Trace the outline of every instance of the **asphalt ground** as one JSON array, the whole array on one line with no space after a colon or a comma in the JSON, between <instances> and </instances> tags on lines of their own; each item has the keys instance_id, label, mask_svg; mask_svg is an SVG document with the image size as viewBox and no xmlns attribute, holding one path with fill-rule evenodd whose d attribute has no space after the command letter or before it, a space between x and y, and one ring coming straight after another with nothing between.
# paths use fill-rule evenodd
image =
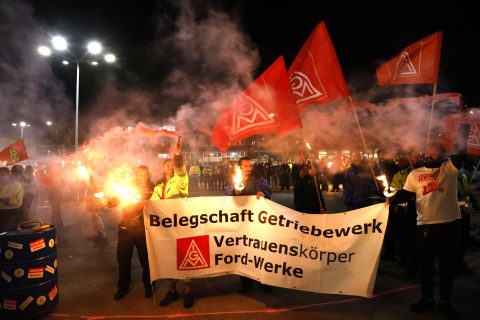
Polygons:
<instances>
[{"instance_id":1,"label":"asphalt ground","mask_svg":"<svg viewBox=\"0 0 480 320\"><path fill-rule=\"evenodd\" d=\"M266 293L258 286L254 286L248 294L237 293L240 284L239 277L234 275L194 280L193 285L195 304L191 309L184 309L182 297L167 307L158 307L158 301L165 296L167 285L165 280L158 281L153 299L145 299L141 275L141 268L135 252L132 261L132 283L130 292L121 300L115 301L113 297L116 291L117 271L116 252L118 211L112 210L106 211L103 216L109 237L107 241L94 242L86 238L91 231L90 219L84 208L83 202L71 201L63 204L64 229L58 231L59 289L59 302L47 319L230 319L431 319L447 319L439 310L434 309L418 315L409 311L409 305L420 297L418 279L408 281L404 279L405 270L400 267L398 262L381 260L374 291L375 296L370 299L352 296L322 294L279 288L275 287L271 293ZM458 276L455 281L452 303L464 319L480 319L480 252L469 250L466 258L467 264L475 271L473 276ZM344 208L339 193L326 192L324 195L329 213L342 212ZM282 191L273 193L272 200L292 208L293 202L293 192ZM50 207L45 203L37 211L35 217L46 223L50 223ZM204 195L219 195L223 192L208 192ZM183 283L178 283L179 292L183 291ZM197 192L191 196L201 196Z\"/></svg>"}]
</instances>

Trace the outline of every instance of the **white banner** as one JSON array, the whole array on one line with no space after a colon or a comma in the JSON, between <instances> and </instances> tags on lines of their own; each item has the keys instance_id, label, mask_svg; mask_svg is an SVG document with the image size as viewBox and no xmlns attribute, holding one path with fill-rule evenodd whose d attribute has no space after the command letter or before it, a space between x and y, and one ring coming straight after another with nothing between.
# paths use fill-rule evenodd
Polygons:
<instances>
[{"instance_id":1,"label":"white banner","mask_svg":"<svg viewBox=\"0 0 480 320\"><path fill-rule=\"evenodd\" d=\"M257 200L255 196L225 197L221 196L151 201L147 201L144 215L151 276L152 281L163 278L185 279L235 274L245 276L269 285L321 293L341 294L371 297L375 281L377 268L388 216L388 209L383 203L357 210L336 214L305 214L295 211L264 198Z\"/></svg>"}]
</instances>

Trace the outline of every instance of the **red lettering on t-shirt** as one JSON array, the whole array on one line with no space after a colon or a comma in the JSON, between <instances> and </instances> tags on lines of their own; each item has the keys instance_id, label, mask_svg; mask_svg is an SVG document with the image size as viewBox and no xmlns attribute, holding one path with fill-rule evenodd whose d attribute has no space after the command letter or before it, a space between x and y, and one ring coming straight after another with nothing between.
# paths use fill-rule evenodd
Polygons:
<instances>
[{"instance_id":1,"label":"red lettering on t-shirt","mask_svg":"<svg viewBox=\"0 0 480 320\"><path fill-rule=\"evenodd\" d=\"M434 172L426 174L419 175L418 180L418 182L421 182L427 180L435 179L439 176L440 170L435 170Z\"/></svg>"},{"instance_id":2,"label":"red lettering on t-shirt","mask_svg":"<svg viewBox=\"0 0 480 320\"><path fill-rule=\"evenodd\" d=\"M438 186L438 182L437 181L433 181L427 184L427 185L423 187L422 195L424 196L431 192L435 191Z\"/></svg>"}]
</instances>

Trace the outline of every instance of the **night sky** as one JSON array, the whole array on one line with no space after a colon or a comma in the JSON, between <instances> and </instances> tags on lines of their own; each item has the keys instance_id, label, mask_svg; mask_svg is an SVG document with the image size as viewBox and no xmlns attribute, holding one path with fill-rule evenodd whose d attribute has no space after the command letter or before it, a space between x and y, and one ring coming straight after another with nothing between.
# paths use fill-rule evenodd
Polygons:
<instances>
[{"instance_id":1,"label":"night sky","mask_svg":"<svg viewBox=\"0 0 480 320\"><path fill-rule=\"evenodd\" d=\"M103 136L111 129L134 126L141 122L154 127L174 123L178 132L201 138L203 143L208 143L218 117L238 94L283 54L288 68L316 25L325 21L352 97L363 109L365 126L376 132L385 130L381 126L374 129L366 123L377 122L387 127L386 123L371 116L389 117L404 124L388 141L411 132L425 130L427 116L420 116L416 104L399 120L396 114L390 115L385 107L392 98L432 95L433 85L401 85L380 87L375 84L375 70L382 63L397 55L406 47L438 31L444 31L437 93L456 92L462 94L467 107L480 107L480 93L476 86L480 67L476 42L480 29L476 10L472 4L457 2L444 5L439 2L421 3L392 2L374 6L368 2L356 3L296 0L292 2L251 0L208 0L128 1L0 0L0 112L3 118L0 122L0 144L5 144L21 135L19 127L11 124L24 121L32 125L26 129L26 137L41 143L52 141L58 145L71 145L75 120L75 65L63 66L59 57L41 57L36 50L40 44L48 44L51 36L59 34L68 39L70 51L78 57L85 53L85 44L92 39L101 41L106 51L115 53L118 60L115 64L94 66L82 63L80 74L79 124L80 142ZM301 112L304 129L311 125L310 134L329 140L328 132L351 131L351 126L335 103L326 108L312 107ZM46 121L56 124L47 128ZM415 132L419 136L424 136L424 132Z\"/></svg>"},{"instance_id":2,"label":"night sky","mask_svg":"<svg viewBox=\"0 0 480 320\"><path fill-rule=\"evenodd\" d=\"M459 92L465 96L465 104L471 107L480 107L480 94L476 87L476 76L480 70L476 43L479 29L475 12L471 5L451 3L447 6L433 3L421 5L401 2L387 4L391 9L371 5L344 3L334 5L321 1L299 1L289 2L251 0L235 1L204 0L200 1L188 1L195 12L196 19L201 20L212 9L225 13L238 24L240 29L258 50L259 61L252 77L259 76L278 56L283 55L288 67L311 32L320 21L325 21L352 95L361 95L373 88L388 98L398 94L398 87L375 88L375 69L382 62L395 56L405 47L437 31L444 30L438 92ZM81 68L81 103L84 111L95 97L107 78L114 79L119 87L147 89L160 86L175 61L175 56L162 59L152 54L153 46L163 35L167 36L174 28L174 23L178 16L178 1L79 1L46 0L26 2L31 5L35 19L49 30L54 30L68 38L70 42L85 43L93 37L118 56L118 61L114 66L98 68ZM67 68L52 60L50 64L56 77L65 84L66 94L75 99L75 73L73 67ZM432 85L420 85L415 87L415 94L432 94Z\"/></svg>"}]
</instances>

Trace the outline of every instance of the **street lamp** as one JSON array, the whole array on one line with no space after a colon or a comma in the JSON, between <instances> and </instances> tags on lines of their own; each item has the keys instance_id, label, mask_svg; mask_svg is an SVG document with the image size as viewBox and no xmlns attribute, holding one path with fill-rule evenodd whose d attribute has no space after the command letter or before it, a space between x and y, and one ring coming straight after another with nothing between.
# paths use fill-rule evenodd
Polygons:
<instances>
[{"instance_id":1,"label":"street lamp","mask_svg":"<svg viewBox=\"0 0 480 320\"><path fill-rule=\"evenodd\" d=\"M21 139L25 138L24 137L24 128L26 127L30 127L30 124L25 123L27 122L22 121L17 124L18 123L12 123L12 126L16 127L19 126L20 128L21 135Z\"/></svg>"},{"instance_id":2,"label":"street lamp","mask_svg":"<svg viewBox=\"0 0 480 320\"><path fill-rule=\"evenodd\" d=\"M76 64L76 100L75 127L75 151L78 151L78 142L79 96L79 85L80 63L87 63L94 66L98 65L98 61L89 59L90 55L99 55L103 50L102 45L96 41L92 41L87 44L87 50L85 54L79 58L72 53L68 48L68 43L65 38L58 36L54 36L51 41L52 47L57 51L61 51L57 55L63 58L62 64L67 66L71 62ZM41 45L43 46L38 47L38 52L44 56L49 56L52 54L52 50L47 46ZM116 58L111 52L104 55L104 59L107 63L111 63L115 62ZM64 51L68 54L66 55L62 52Z\"/></svg>"}]
</instances>

